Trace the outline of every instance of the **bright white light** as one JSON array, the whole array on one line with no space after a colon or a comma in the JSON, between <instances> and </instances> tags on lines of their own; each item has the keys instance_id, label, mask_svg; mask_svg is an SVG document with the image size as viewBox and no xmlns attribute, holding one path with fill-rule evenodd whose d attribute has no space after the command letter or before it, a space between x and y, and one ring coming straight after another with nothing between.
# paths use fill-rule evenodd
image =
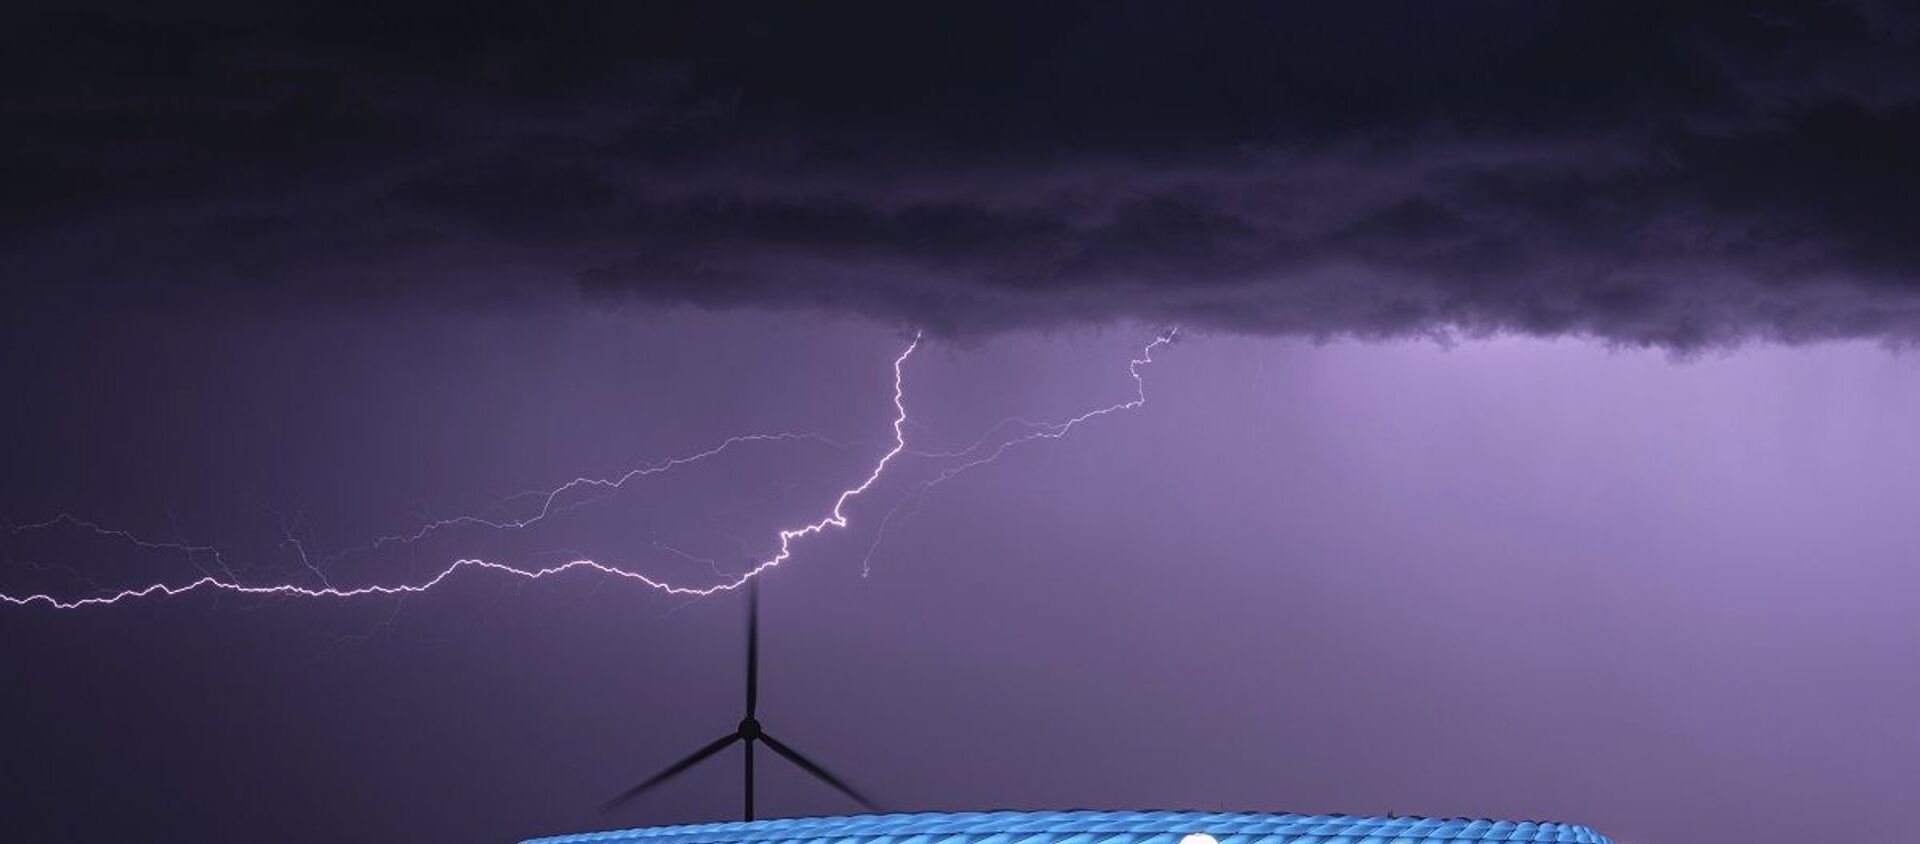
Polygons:
<instances>
[{"instance_id":1,"label":"bright white light","mask_svg":"<svg viewBox=\"0 0 1920 844\"><path fill-rule=\"evenodd\" d=\"M1217 839L1210 835L1205 833L1193 833L1184 836L1178 844L1218 844Z\"/></svg>"}]
</instances>

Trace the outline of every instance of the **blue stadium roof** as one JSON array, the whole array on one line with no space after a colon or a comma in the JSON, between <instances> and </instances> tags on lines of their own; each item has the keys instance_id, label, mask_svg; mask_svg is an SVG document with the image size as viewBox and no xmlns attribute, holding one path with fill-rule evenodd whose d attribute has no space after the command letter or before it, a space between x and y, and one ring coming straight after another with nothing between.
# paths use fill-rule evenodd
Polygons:
<instances>
[{"instance_id":1,"label":"blue stadium roof","mask_svg":"<svg viewBox=\"0 0 1920 844\"><path fill-rule=\"evenodd\" d=\"M1608 838L1584 826L1556 822L1335 815L1188 812L1060 811L1024 812L994 812L886 814L728 822L593 832L532 839L523 844L1174 844L1187 834L1207 833L1223 844L1424 844L1428 842L1571 842L1575 844L1611 844Z\"/></svg>"}]
</instances>

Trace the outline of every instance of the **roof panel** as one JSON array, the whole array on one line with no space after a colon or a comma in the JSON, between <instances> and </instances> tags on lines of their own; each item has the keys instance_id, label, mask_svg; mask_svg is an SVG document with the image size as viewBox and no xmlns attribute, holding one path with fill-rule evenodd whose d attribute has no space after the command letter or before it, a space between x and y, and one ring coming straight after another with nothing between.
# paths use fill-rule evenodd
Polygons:
<instances>
[{"instance_id":1,"label":"roof panel","mask_svg":"<svg viewBox=\"0 0 1920 844\"><path fill-rule=\"evenodd\" d=\"M1206 833L1233 844L1313 844L1330 841L1411 843L1545 841L1569 844L1612 844L1607 838L1584 826L1554 822L1269 813L1070 811L1026 812L908 813L741 821L592 832L531 839L523 844L843 844L857 842L906 844L911 841L950 844L1168 844L1189 833Z\"/></svg>"}]
</instances>

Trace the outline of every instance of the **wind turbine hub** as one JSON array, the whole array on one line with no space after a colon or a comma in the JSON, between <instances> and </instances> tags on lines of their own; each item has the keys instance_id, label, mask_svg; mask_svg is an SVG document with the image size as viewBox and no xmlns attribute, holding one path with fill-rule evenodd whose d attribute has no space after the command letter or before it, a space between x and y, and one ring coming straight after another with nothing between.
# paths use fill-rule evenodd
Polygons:
<instances>
[{"instance_id":1,"label":"wind turbine hub","mask_svg":"<svg viewBox=\"0 0 1920 844\"><path fill-rule=\"evenodd\" d=\"M758 740L763 734L761 724L756 718L749 716L741 721L738 727L737 734L741 739L751 741Z\"/></svg>"}]
</instances>

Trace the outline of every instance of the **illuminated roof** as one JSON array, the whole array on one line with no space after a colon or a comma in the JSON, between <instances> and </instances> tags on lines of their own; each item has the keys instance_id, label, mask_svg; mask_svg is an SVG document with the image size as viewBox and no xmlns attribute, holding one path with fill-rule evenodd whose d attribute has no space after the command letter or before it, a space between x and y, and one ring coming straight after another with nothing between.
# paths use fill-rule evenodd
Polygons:
<instances>
[{"instance_id":1,"label":"illuminated roof","mask_svg":"<svg viewBox=\"0 0 1920 844\"><path fill-rule=\"evenodd\" d=\"M1572 842L1576 844L1612 844L1606 837L1584 826L1556 822L1335 815L1186 812L1064 811L1008 812L886 814L728 822L583 833L533 839L523 844L811 844L1177 844L1185 834L1207 833L1223 844L1422 844L1426 842Z\"/></svg>"}]
</instances>

